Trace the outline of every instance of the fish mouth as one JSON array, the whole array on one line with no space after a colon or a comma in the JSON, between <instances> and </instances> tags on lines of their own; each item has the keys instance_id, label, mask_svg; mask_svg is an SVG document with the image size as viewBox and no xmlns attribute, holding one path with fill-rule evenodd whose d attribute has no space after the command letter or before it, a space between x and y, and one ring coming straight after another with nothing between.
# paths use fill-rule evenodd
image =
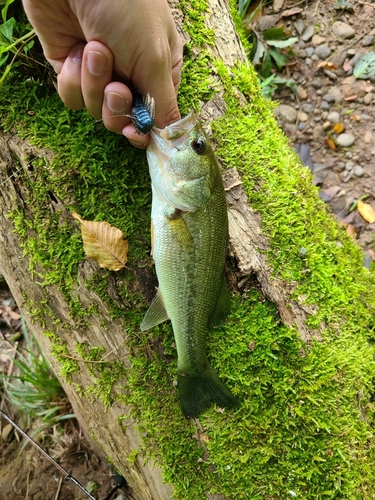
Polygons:
<instances>
[{"instance_id":1,"label":"fish mouth","mask_svg":"<svg viewBox=\"0 0 375 500\"><path fill-rule=\"evenodd\" d=\"M194 111L191 111L187 116L169 125L162 129L154 126L150 133L158 149L163 152L173 149L181 150L187 147L186 134L189 134L192 129L195 125L197 121Z\"/></svg>"}]
</instances>

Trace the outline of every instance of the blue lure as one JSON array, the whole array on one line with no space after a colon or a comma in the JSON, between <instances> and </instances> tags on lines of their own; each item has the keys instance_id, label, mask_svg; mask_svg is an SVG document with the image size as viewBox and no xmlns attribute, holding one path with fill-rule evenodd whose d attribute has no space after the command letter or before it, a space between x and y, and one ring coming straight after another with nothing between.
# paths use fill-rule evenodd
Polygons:
<instances>
[{"instance_id":1,"label":"blue lure","mask_svg":"<svg viewBox=\"0 0 375 500\"><path fill-rule=\"evenodd\" d=\"M145 98L139 93L133 93L133 105L131 115L128 115L131 119L136 130L140 134L148 134L154 125L155 106L154 99L147 94Z\"/></svg>"}]
</instances>

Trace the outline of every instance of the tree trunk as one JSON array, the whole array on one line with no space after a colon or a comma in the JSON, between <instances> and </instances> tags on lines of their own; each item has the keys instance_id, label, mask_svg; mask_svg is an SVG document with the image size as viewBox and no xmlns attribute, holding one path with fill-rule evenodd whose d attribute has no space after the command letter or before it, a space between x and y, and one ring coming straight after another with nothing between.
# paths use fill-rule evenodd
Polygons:
<instances>
[{"instance_id":1,"label":"tree trunk","mask_svg":"<svg viewBox=\"0 0 375 500\"><path fill-rule=\"evenodd\" d=\"M309 179L273 120L271 106L263 101L225 0L209 0L207 10L201 1L193 10L183 2L170 2L181 34L188 46L180 97L182 113L200 105L201 118L214 139L227 193L230 235L228 274L233 300L233 312L224 331L210 334L207 345L215 367L240 400L238 411L210 410L193 423L181 417L174 385L176 362L170 327L162 325L147 335L140 333L138 326L155 289L146 223L149 218L150 192L144 154L124 145L122 139L97 128L90 118L64 109L47 88L27 90L29 82L23 82L22 92L10 84L2 91L4 117L0 146L1 162L0 267L29 326L59 376L83 428L96 440L140 500L209 498L288 498L295 493L302 498L375 498L372 467L371 396L374 365L368 337L374 329L374 274L362 268L360 252L324 210ZM70 213L75 209L85 218L106 220L126 231L130 247L128 268L116 274L101 269L94 261L83 257L78 227ZM20 125L4 131L17 119ZM120 198L117 184L123 184Z\"/></svg>"}]
</instances>

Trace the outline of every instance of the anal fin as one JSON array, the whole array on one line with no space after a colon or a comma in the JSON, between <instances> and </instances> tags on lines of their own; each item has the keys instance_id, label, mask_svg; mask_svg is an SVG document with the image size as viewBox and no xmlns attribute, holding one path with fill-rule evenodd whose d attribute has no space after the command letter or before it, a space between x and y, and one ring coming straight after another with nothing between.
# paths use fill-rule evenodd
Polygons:
<instances>
[{"instance_id":1,"label":"anal fin","mask_svg":"<svg viewBox=\"0 0 375 500\"><path fill-rule=\"evenodd\" d=\"M150 306L143 319L142 323L140 327L141 331L145 331L150 329L159 324L169 319L168 315L165 308L163 299L160 291L158 291Z\"/></svg>"}]
</instances>

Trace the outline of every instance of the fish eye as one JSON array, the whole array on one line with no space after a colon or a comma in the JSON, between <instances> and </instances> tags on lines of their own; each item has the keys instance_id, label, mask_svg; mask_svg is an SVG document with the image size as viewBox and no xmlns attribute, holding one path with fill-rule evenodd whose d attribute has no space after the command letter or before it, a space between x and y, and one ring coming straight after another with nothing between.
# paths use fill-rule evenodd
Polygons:
<instances>
[{"instance_id":1,"label":"fish eye","mask_svg":"<svg viewBox=\"0 0 375 500\"><path fill-rule=\"evenodd\" d=\"M206 150L206 142L204 138L203 137L199 137L192 142L192 146L195 152L200 155L204 153Z\"/></svg>"}]
</instances>

